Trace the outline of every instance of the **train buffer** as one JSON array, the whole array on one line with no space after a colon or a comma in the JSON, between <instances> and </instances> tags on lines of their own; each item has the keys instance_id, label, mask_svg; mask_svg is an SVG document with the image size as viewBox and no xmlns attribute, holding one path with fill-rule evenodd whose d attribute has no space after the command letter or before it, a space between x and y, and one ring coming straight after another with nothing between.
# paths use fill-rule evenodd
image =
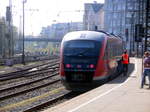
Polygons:
<instances>
[{"instance_id":1,"label":"train buffer","mask_svg":"<svg viewBox=\"0 0 150 112\"><path fill-rule=\"evenodd\" d=\"M142 60L137 58L132 58L134 59L131 59L132 64L131 64L133 69L130 73L130 76L128 77L124 77L120 75L119 77L112 81L106 84L92 90L74 98L58 105L50 108L46 110L43 111L46 112L150 112L150 90L146 84L142 90L140 87L141 76L142 66Z\"/></svg>"}]
</instances>

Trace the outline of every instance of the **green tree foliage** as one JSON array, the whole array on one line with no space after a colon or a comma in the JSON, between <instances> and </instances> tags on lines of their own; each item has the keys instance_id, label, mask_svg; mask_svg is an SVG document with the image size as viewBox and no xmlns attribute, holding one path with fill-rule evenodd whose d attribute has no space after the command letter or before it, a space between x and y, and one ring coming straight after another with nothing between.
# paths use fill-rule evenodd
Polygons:
<instances>
[{"instance_id":1,"label":"green tree foliage","mask_svg":"<svg viewBox=\"0 0 150 112\"><path fill-rule=\"evenodd\" d=\"M16 43L17 43L17 39L19 38L18 34L18 30L16 26L11 25L11 29L12 27L11 32L10 34L9 27L9 25L7 21L6 21L4 17L0 17L0 57L5 57L5 56L7 57L9 50L10 47L12 54L10 55L13 55ZM11 36L10 35L13 37L11 38L13 39L8 38ZM9 39L10 39L10 42L9 43ZM12 44L8 44L10 43L11 43Z\"/></svg>"}]
</instances>

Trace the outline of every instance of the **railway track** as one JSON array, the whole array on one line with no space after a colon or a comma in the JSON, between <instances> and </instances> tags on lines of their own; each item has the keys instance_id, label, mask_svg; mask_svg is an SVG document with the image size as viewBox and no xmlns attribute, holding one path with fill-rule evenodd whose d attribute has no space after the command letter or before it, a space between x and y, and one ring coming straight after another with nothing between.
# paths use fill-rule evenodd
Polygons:
<instances>
[{"instance_id":1,"label":"railway track","mask_svg":"<svg viewBox=\"0 0 150 112\"><path fill-rule=\"evenodd\" d=\"M43 56L36 55L32 56L25 56L25 62L28 62L26 63L30 62L41 61L50 60L54 59L59 58L59 55ZM13 64L18 64L22 63L21 57L22 58L21 56L14 56L16 57L11 57L11 59L13 62ZM0 58L0 66L3 65L7 64L7 60L10 60L7 58Z\"/></svg>"},{"instance_id":2,"label":"railway track","mask_svg":"<svg viewBox=\"0 0 150 112\"><path fill-rule=\"evenodd\" d=\"M43 105L45 107L53 104L54 103L64 99L72 94L73 93L69 91L64 88L62 84L61 86L60 78L58 74L58 67L56 66L54 66L52 67L54 71L48 72L46 71L49 70L44 68L44 69L46 73L47 74L43 73L44 74L42 77L38 77L28 80L30 79L27 79L17 83L9 85L10 86L0 86L0 112L32 112L38 109L43 109ZM30 74L29 77L31 76ZM36 76L38 76L37 74Z\"/></svg>"},{"instance_id":3,"label":"railway track","mask_svg":"<svg viewBox=\"0 0 150 112\"><path fill-rule=\"evenodd\" d=\"M58 61L60 60L56 59L46 63L34 66L27 67L22 70L21 68L21 70L6 74L1 74L0 77L0 112L3 111L14 111L11 107L13 107L13 109L17 109L15 107L14 105L20 104L21 102L30 101L31 99L44 97L51 93L53 91L58 89L59 88L63 88L62 84L61 86L60 78L58 74L59 66ZM60 95L55 95L56 97L57 98L64 95L60 94L60 93L67 94L62 91L66 91L68 90L59 91L59 94ZM29 105L28 109L26 108L27 111L29 109L30 105ZM49 98L52 99L54 99L54 97ZM36 107L35 105L33 106L30 107ZM20 108L18 111L20 112ZM52 96L54 96L53 94ZM46 102L45 100L44 102ZM22 109L24 109L23 107ZM16 112L16 110L15 111Z\"/></svg>"},{"instance_id":4,"label":"railway track","mask_svg":"<svg viewBox=\"0 0 150 112\"><path fill-rule=\"evenodd\" d=\"M51 91L51 96L46 100L36 104L34 106L30 106L30 107L24 110L24 112L28 112L39 111L43 109L48 107L49 109L50 104L52 107L53 104L57 102L57 103L62 101L63 100L67 97L72 95L72 92L67 90L62 87L63 88L59 88L53 91L54 93L54 95Z\"/></svg>"},{"instance_id":5,"label":"railway track","mask_svg":"<svg viewBox=\"0 0 150 112\"><path fill-rule=\"evenodd\" d=\"M47 66L42 69L43 70L37 73L39 74L43 74L45 75L38 77L37 75L36 78L33 78L29 80L28 79L21 81L17 83L12 83L10 86L10 84L6 86L0 86L0 111L5 110L5 107L8 107L8 105L12 105L13 102L15 104L21 101L23 101L27 99L29 98L27 98L17 101L16 99L18 99L17 97L21 95L24 96L26 95L29 96L27 95L30 91L30 94L33 94L39 92L37 91L42 91L39 89L43 88L47 88L45 87L51 88L49 89L44 89L47 91L51 89L52 91L53 90L57 88L58 88L57 85L59 85L59 87L62 87L61 83L60 82L60 78L58 74L58 66L54 65L55 66L49 67ZM30 77L31 76L34 74L34 76L37 72L37 70L35 74L32 70L32 74L30 71L30 75L26 75ZM41 94L42 95L46 93L44 92L43 92L39 94ZM15 102L11 100L16 100L16 102ZM36 97L39 95L35 95ZM32 97L30 98L29 99L33 98ZM52 69L54 70L51 70Z\"/></svg>"},{"instance_id":6,"label":"railway track","mask_svg":"<svg viewBox=\"0 0 150 112\"><path fill-rule=\"evenodd\" d=\"M2 76L1 74L0 93L0 112L18 112L22 111L29 112L34 111L34 110L43 108L43 106L50 105L60 100L64 99L72 93L64 88L60 81L60 78L58 74L59 67L58 62L59 60L55 61L53 61L49 63L44 64L39 66L27 68L21 71L21 70L14 72L15 73L11 76L13 77L12 79L8 74L8 78L7 76ZM19 72L21 77L15 77L17 76L14 76L19 74Z\"/></svg>"},{"instance_id":7,"label":"railway track","mask_svg":"<svg viewBox=\"0 0 150 112\"><path fill-rule=\"evenodd\" d=\"M54 89L41 95L28 99L27 99L23 101L18 102L13 104L2 107L0 107L0 111L5 112L5 111L10 112L31 112L36 111L42 109L48 105L50 105L58 101L58 100L62 100L63 99L67 96L71 94L71 92L67 90L63 87L59 87L61 88Z\"/></svg>"},{"instance_id":8,"label":"railway track","mask_svg":"<svg viewBox=\"0 0 150 112\"><path fill-rule=\"evenodd\" d=\"M10 97L11 97L27 92L43 87L57 82L60 81L59 76L58 78L58 73L55 73L49 76L45 77L39 79L39 78L36 79L25 83L21 83L17 85L11 86L13 87L1 88L0 91L0 100L9 98ZM52 78L52 77L56 77L57 78Z\"/></svg>"},{"instance_id":9,"label":"railway track","mask_svg":"<svg viewBox=\"0 0 150 112\"><path fill-rule=\"evenodd\" d=\"M10 73L0 74L0 81L3 81L12 79L21 77L31 75L36 74L36 72L41 72L41 70L45 70L54 69L59 67L58 62L59 64L59 60L57 59L49 61L48 62L37 65L26 67L17 71L11 72Z\"/></svg>"}]
</instances>

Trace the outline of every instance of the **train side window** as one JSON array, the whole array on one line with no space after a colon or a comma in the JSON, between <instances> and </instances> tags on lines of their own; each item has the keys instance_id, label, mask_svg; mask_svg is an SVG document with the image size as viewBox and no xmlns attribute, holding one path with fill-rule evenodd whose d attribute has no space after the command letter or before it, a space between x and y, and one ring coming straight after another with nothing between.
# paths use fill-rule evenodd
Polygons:
<instances>
[{"instance_id":1,"label":"train side window","mask_svg":"<svg viewBox=\"0 0 150 112\"><path fill-rule=\"evenodd\" d=\"M110 50L109 39L107 42L107 57L109 60L110 56Z\"/></svg>"},{"instance_id":2,"label":"train side window","mask_svg":"<svg viewBox=\"0 0 150 112\"><path fill-rule=\"evenodd\" d=\"M111 43L109 43L110 50L109 55L110 60L113 56L113 48Z\"/></svg>"},{"instance_id":3,"label":"train side window","mask_svg":"<svg viewBox=\"0 0 150 112\"><path fill-rule=\"evenodd\" d=\"M108 45L107 43L106 48L104 54L104 58L102 59L107 60L108 58Z\"/></svg>"}]
</instances>

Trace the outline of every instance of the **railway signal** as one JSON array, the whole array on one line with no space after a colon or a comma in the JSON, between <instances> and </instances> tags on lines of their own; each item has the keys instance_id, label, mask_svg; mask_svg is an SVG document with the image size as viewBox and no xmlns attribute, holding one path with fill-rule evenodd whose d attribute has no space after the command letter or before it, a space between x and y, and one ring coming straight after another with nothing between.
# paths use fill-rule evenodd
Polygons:
<instances>
[{"instance_id":1,"label":"railway signal","mask_svg":"<svg viewBox=\"0 0 150 112\"><path fill-rule=\"evenodd\" d=\"M142 42L142 37L144 37L144 29L142 25L143 24L136 24L135 27L135 42Z\"/></svg>"}]
</instances>

